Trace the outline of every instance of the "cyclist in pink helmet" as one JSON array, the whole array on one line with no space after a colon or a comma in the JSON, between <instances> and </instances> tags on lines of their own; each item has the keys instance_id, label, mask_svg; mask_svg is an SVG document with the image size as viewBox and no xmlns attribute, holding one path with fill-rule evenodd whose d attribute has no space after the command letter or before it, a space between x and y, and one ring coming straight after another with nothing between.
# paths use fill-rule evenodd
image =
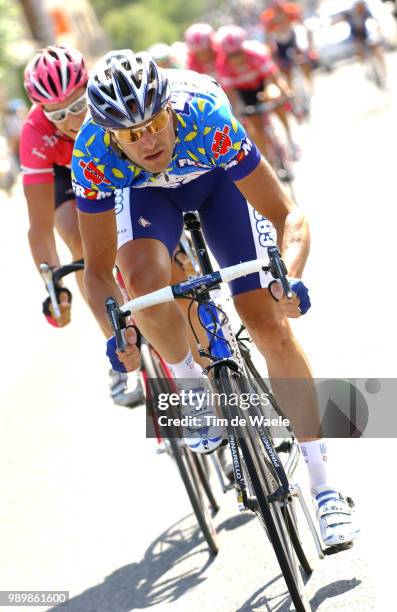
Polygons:
<instances>
[{"instance_id":1,"label":"cyclist in pink helmet","mask_svg":"<svg viewBox=\"0 0 397 612\"><path fill-rule=\"evenodd\" d=\"M55 244L54 226L71 252L73 259L82 258L82 249L72 188L70 167L74 142L86 112L86 104L85 93L88 76L83 57L79 51L57 46L49 46L36 54L26 66L24 77L25 88L33 104L26 118L21 132L20 149L22 180L29 211L30 226L28 235L33 258L37 266L44 261L55 267L60 264ZM60 293L61 315L58 319L54 318L47 300L44 306L44 313L51 324L60 328L70 322L70 293L66 290ZM82 291L82 274L78 273L77 280Z\"/></svg>"},{"instance_id":2,"label":"cyclist in pink helmet","mask_svg":"<svg viewBox=\"0 0 397 612\"><path fill-rule=\"evenodd\" d=\"M72 259L77 260L83 257L83 252L77 217L71 177L71 164L74 142L85 116L87 107L85 94L88 74L82 54L75 49L52 45L38 52L27 64L24 75L25 88L33 104L23 124L20 141L20 152L23 187L28 206L30 225L28 235L32 255L37 268L43 261L55 267L60 264L55 241L54 228L70 250ZM55 318L48 297L43 303L43 312L48 322L55 327L63 327L71 321L71 292L65 287L57 293L62 316ZM133 403L132 393L127 393L127 377L111 370L110 395L115 403L126 405ZM82 273L78 272L75 278L84 297Z\"/></svg>"},{"instance_id":3,"label":"cyclist in pink helmet","mask_svg":"<svg viewBox=\"0 0 397 612\"><path fill-rule=\"evenodd\" d=\"M213 45L214 33L212 26L204 23L197 23L191 25L186 31L184 36L186 45L188 50L187 65L188 69L204 74L215 75L215 70L216 52Z\"/></svg>"},{"instance_id":4,"label":"cyclist in pink helmet","mask_svg":"<svg viewBox=\"0 0 397 612\"><path fill-rule=\"evenodd\" d=\"M74 49L59 46L50 46L35 55L26 67L24 77L25 86L30 99L34 102L40 104L56 104L64 102L77 88L86 86L88 76L83 57L80 52Z\"/></svg>"}]
</instances>

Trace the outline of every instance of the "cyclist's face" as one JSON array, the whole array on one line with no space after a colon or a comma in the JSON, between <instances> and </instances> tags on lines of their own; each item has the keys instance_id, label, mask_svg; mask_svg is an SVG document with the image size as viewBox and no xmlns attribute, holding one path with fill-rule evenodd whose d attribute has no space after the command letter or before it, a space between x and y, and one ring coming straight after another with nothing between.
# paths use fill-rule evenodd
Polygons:
<instances>
[{"instance_id":1,"label":"cyclist's face","mask_svg":"<svg viewBox=\"0 0 397 612\"><path fill-rule=\"evenodd\" d=\"M208 62L213 61L215 58L215 54L212 48L208 46L208 48L201 49L196 52L195 55L198 61L205 63Z\"/></svg>"},{"instance_id":2,"label":"cyclist's face","mask_svg":"<svg viewBox=\"0 0 397 612\"><path fill-rule=\"evenodd\" d=\"M73 140L75 140L82 124L86 113L86 109L85 107L79 115L68 113L65 119L61 122L54 123L58 130ZM44 110L49 111L61 110L68 107L76 100L80 98L84 95L86 88L85 86L78 88L67 97L62 103L52 104L44 104L43 106Z\"/></svg>"},{"instance_id":3,"label":"cyclist's face","mask_svg":"<svg viewBox=\"0 0 397 612\"><path fill-rule=\"evenodd\" d=\"M170 108L169 112L170 117L168 122L164 129L157 133L151 133L145 129L142 136L138 141L128 144L118 142L118 145L128 158L135 163L153 173L158 173L164 171L169 165L171 161L175 144L175 130L172 112ZM146 123L150 123L149 121L141 123L143 128Z\"/></svg>"},{"instance_id":4,"label":"cyclist's face","mask_svg":"<svg viewBox=\"0 0 397 612\"><path fill-rule=\"evenodd\" d=\"M228 55L228 60L230 64L236 67L242 66L246 63L246 59L245 55L243 51L238 51L236 52Z\"/></svg>"}]
</instances>

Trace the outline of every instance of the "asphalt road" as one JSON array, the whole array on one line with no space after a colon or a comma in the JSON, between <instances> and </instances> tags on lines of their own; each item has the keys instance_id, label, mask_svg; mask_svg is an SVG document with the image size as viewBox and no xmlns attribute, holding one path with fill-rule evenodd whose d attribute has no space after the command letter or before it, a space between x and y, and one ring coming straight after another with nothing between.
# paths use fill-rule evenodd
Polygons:
<instances>
[{"instance_id":1,"label":"asphalt road","mask_svg":"<svg viewBox=\"0 0 397 612\"><path fill-rule=\"evenodd\" d=\"M220 553L211 560L197 529L178 476L168 457L156 455L154 442L145 438L143 408L132 411L113 406L107 396L107 372L103 342L90 315L75 291L73 325L57 331L44 324L40 310L42 291L40 279L33 274L26 240L27 218L19 186L11 199L0 198L0 249L2 264L2 298L0 302L2 333L0 488L0 590L70 590L70 602L61 608L69 612L123 612L147 608L163 612L209 609L213 612L290 611L290 603L281 574L262 528L251 515L238 513L233 494L219 495L223 506L215 520L219 534ZM313 242L306 275L312 294L313 310L294 325L318 377L396 377L394 308L396 293L394 278L396 211L395 121L397 101L396 56L388 56L391 92L382 95L365 79L360 65L344 66L331 75L318 78L311 124L298 130L304 154L297 170L296 196L310 218ZM333 457L331 465L337 485L355 498L363 534L351 550L319 561L306 587L313 610L358 612L391 609L386 578L388 551L392 557L388 508L391 503L388 465L392 462L394 440L332 441Z\"/></svg>"}]
</instances>

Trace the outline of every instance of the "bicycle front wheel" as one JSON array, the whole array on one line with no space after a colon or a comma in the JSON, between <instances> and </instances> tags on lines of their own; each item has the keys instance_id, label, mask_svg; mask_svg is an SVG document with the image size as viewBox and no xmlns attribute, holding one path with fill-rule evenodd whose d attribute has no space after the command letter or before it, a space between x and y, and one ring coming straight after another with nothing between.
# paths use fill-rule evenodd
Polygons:
<instances>
[{"instance_id":1,"label":"bicycle front wheel","mask_svg":"<svg viewBox=\"0 0 397 612\"><path fill-rule=\"evenodd\" d=\"M313 568L308 556L306 552L299 534L298 524L294 497L291 497L289 503L281 509L286 524L297 556L302 567L306 574L312 574ZM255 365L252 360L249 350L242 344L240 351L245 365L246 373L248 378L247 382L250 388L257 394L265 393L271 405L271 409L276 415L285 416L276 401L264 379L260 375ZM287 431L289 437L282 440L288 444L276 446L276 450L280 453L279 448L285 448L287 453L289 445L295 437L293 432L288 426ZM268 411L267 407L259 405L255 410L257 416L274 416L271 414L266 414ZM271 428L266 430L270 437L272 442L275 446L275 438ZM272 469L272 465L268 463L268 469ZM276 436L278 432L274 432Z\"/></svg>"},{"instance_id":2,"label":"bicycle front wheel","mask_svg":"<svg viewBox=\"0 0 397 612\"><path fill-rule=\"evenodd\" d=\"M201 531L212 554L217 554L218 548L216 531L205 499L206 494L214 514L219 508L212 491L209 479L201 463L201 458L195 456L186 446L177 428L171 426L162 432L164 438L168 439L169 445ZM163 367L161 360L154 349L147 344L143 344L141 350L143 365L148 377L147 382L149 394L153 399L161 393L171 394L175 392L175 382L169 378Z\"/></svg>"},{"instance_id":3,"label":"bicycle front wheel","mask_svg":"<svg viewBox=\"0 0 397 612\"><path fill-rule=\"evenodd\" d=\"M289 529L290 525L287 517L291 515L291 512L282 511L280 503L277 499L269 500L279 487L279 479L277 473L269 467L271 463L261 446L262 442L254 427L247 427L240 430L238 443L245 468L248 481L256 500L255 511L266 531L275 553L296 610L300 612L309 612L311 608L307 600L298 561L296 556L292 537ZM219 372L220 378L219 382L223 392L228 396L246 392L245 388L240 383L241 379L233 375L227 367L222 367ZM288 498L283 498L283 504L288 509ZM273 447L272 452L277 454Z\"/></svg>"}]
</instances>

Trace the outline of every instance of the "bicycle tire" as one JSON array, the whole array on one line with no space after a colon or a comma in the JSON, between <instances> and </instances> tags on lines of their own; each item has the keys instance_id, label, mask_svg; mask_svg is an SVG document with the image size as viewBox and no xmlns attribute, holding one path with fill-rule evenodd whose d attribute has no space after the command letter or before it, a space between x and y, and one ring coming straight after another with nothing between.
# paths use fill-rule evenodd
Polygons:
<instances>
[{"instance_id":1,"label":"bicycle tire","mask_svg":"<svg viewBox=\"0 0 397 612\"><path fill-rule=\"evenodd\" d=\"M219 550L217 542L216 531L203 499L203 492L205 492L205 488L202 481L203 472L199 472L197 465L192 457L193 453L184 445L176 431L171 436L168 431L163 431L163 437L168 439L170 447L195 515L200 529L211 553L215 556ZM175 392L174 387L169 383L167 374L162 370L162 366L153 349L149 345L145 344L141 348L141 352L143 364L148 377L147 380L152 396L156 396L160 393L171 393ZM207 483L208 488L210 488L208 481Z\"/></svg>"},{"instance_id":2,"label":"bicycle tire","mask_svg":"<svg viewBox=\"0 0 397 612\"><path fill-rule=\"evenodd\" d=\"M265 529L274 551L295 608L299 612L309 612L311 609L306 597L293 543L289 534L286 521L279 511L278 503L269 503L267 496L271 491L272 487L267 483L266 468L263 464L258 448L251 431L248 427L238 438L238 443L248 476L257 501L255 512L259 517ZM239 380L233 376L227 366L223 366L219 370L217 375L222 391L228 395L239 391Z\"/></svg>"},{"instance_id":3,"label":"bicycle tire","mask_svg":"<svg viewBox=\"0 0 397 612\"><path fill-rule=\"evenodd\" d=\"M284 508L284 520L286 521L294 547L296 553L300 563L306 574L311 574L313 570L312 565L305 551L299 534L299 530L297 526L297 521L294 503L292 499L292 504L288 507ZM249 351L244 346L242 351L240 350L247 372L252 378L249 384L252 384L252 380L254 380L256 385L263 391L268 394L268 396L273 408L277 414L284 416L269 388L259 373L251 358ZM291 429L288 427L292 436L294 435Z\"/></svg>"},{"instance_id":4,"label":"bicycle tire","mask_svg":"<svg viewBox=\"0 0 397 612\"><path fill-rule=\"evenodd\" d=\"M212 490L209 480L209 469L205 461L206 457L204 456L191 453L196 464L196 468L200 478L203 488L205 492L213 514L217 513L219 510L219 506Z\"/></svg>"}]
</instances>

